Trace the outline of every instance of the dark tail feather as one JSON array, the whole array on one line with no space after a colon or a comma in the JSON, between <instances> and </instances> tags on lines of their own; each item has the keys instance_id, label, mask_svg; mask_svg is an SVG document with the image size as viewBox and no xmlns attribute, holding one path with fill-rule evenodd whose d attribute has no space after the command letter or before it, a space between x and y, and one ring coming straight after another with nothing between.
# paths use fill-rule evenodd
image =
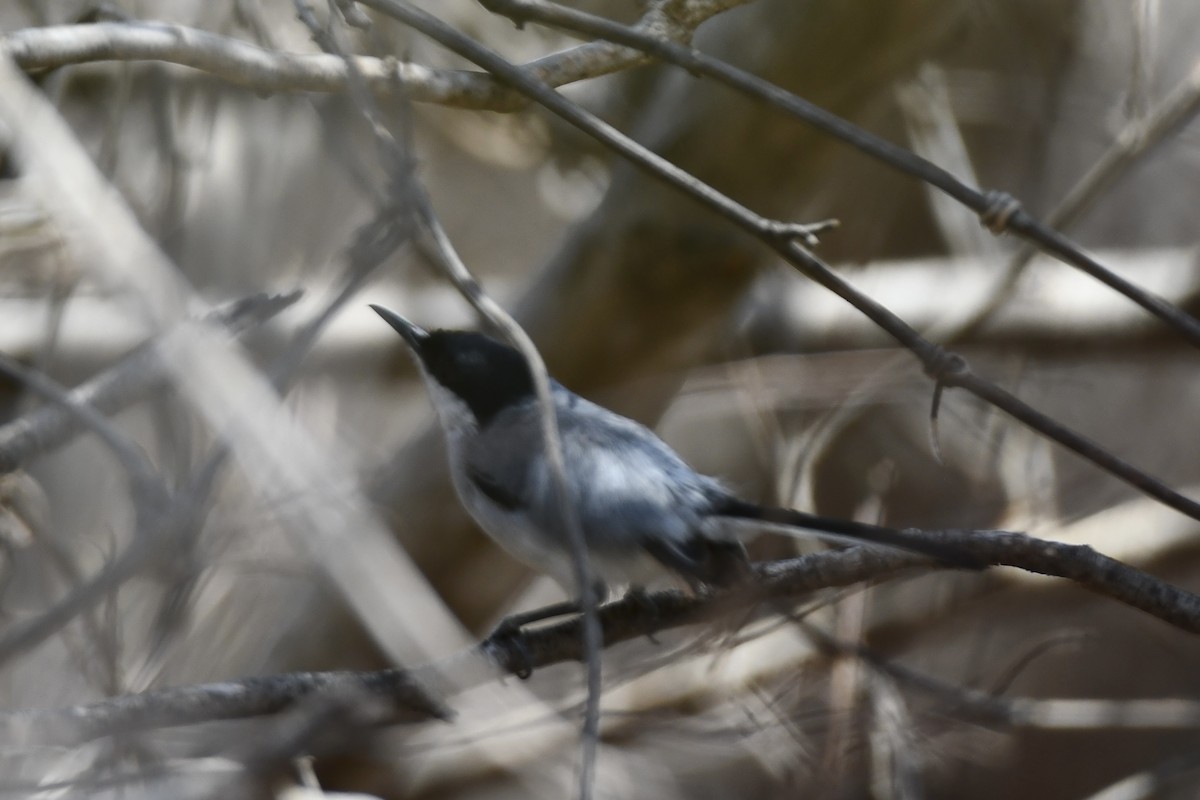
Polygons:
<instances>
[{"instance_id":1,"label":"dark tail feather","mask_svg":"<svg viewBox=\"0 0 1200 800\"><path fill-rule=\"evenodd\" d=\"M939 542L906 531L847 520L821 516L786 508L761 506L734 498L727 498L716 505L713 510L717 515L772 524L811 530L817 533L867 543L876 544L921 554L959 568L982 569L988 565L972 554L952 544Z\"/></svg>"}]
</instances>

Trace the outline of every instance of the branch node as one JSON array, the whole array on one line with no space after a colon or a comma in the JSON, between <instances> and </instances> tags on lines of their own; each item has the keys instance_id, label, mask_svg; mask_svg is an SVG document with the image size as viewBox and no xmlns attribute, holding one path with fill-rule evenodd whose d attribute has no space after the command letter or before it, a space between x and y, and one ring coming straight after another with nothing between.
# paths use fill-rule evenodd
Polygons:
<instances>
[{"instance_id":1,"label":"branch node","mask_svg":"<svg viewBox=\"0 0 1200 800\"><path fill-rule=\"evenodd\" d=\"M936 382L939 387L946 386L958 386L960 378L970 374L970 368L965 358L938 345L932 345L921 350L920 354L923 364L925 373Z\"/></svg>"},{"instance_id":2,"label":"branch node","mask_svg":"<svg viewBox=\"0 0 1200 800\"><path fill-rule=\"evenodd\" d=\"M1014 216L1022 210L1021 203L1013 196L1005 192L997 190L990 190L983 195L987 205L979 215L981 225L997 235L1005 232Z\"/></svg>"},{"instance_id":3,"label":"branch node","mask_svg":"<svg viewBox=\"0 0 1200 800\"><path fill-rule=\"evenodd\" d=\"M481 644L483 652L506 671L523 681L529 679L533 673L533 659L524 638L522 630L518 627L509 627L502 624Z\"/></svg>"},{"instance_id":4,"label":"branch node","mask_svg":"<svg viewBox=\"0 0 1200 800\"><path fill-rule=\"evenodd\" d=\"M817 247L820 243L818 236L823 233L840 227L840 220L832 218L810 223L791 223L772 220L765 223L761 228L764 235L781 241L786 244L797 240L806 247Z\"/></svg>"}]
</instances>

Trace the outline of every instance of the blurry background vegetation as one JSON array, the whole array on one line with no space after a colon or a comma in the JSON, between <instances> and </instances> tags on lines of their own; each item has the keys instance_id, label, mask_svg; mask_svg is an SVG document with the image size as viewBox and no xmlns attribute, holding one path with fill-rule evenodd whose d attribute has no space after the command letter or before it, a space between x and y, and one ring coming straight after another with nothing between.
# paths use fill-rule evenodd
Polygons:
<instances>
[{"instance_id":1,"label":"blurry background vegetation","mask_svg":"<svg viewBox=\"0 0 1200 800\"><path fill-rule=\"evenodd\" d=\"M844 304L768 257L768 250L534 107L503 114L380 98L393 130L411 129L420 178L464 260L529 331L564 384L657 427L698 468L724 477L747 496L893 525L1003 527L1088 544L1184 585L1200 586L1197 527L963 395L948 394L941 415L939 464L929 446L930 381L886 337ZM671 67L649 66L563 88L564 94L762 215L792 221L838 218L842 227L822 237L821 256L913 325L965 352L979 371L1176 487L1196 495L1200 384L1194 350L1123 298L1044 258L1005 289L1018 242L989 235L969 212L772 109ZM1047 216L1108 149L1200 66L1200 7L1189 0L756 0L702 25L695 44L919 153L975 184L1010 191L1037 217ZM1196 728L1128 730L1101 724L1070 731L985 726L937 708L899 684L884 692L861 665L821 655L793 629L735 648L729 642L634 681L658 647L634 642L614 654L599 774L602 797L1086 797L1144 770L1164 781L1155 797L1195 797L1200 783ZM358 111L345 95L253 92L171 64L100 62L33 74L102 171L200 295L215 304L258 291L306 290L299 304L244 342L251 359L268 364L339 284L343 252L375 211L382 166ZM56 706L157 687L280 671L378 666L383 659L314 561L288 535L277 503L260 502L234 461L222 473L197 532L49 641L0 664L0 697L5 708ZM380 301L429 326L474 325L468 306L409 249L401 249L321 334L288 401L310 436L343 454L353 475L330 474L331 485L360 478L373 505L429 582L396 589L435 598L478 634L511 609L553 598L553 591L495 549L466 519L450 490L423 394L395 336L365 306ZM1026 697L1195 697L1200 689L1200 645L1180 632L1067 584L994 571L985 575L935 576L848 594L816 617L825 627L953 684L990 689L1021 665L1007 690ZM74 234L26 192L19 163L10 158L0 184L0 347L71 386L106 369L146 336L68 242ZM87 436L35 460L0 488L19 519L7 529L0 599L4 625L34 615L112 557L130 537L132 500L107 450ZM1196 210L1200 205L1200 132L1184 124L1099 191L1066 232L1128 278L1197 313ZM321 766L325 782L394 796L485 797L566 792L578 747L573 736L537 737L541 718L508 728L468 716L455 730L395 735L369 757ZM103 11L178 23L288 52L318 52L290 0L124 0ZM84 776L249 741L202 731L77 753L8 753L11 780ZM174 484L187 482L214 433L168 393L116 417ZM518 63L577 43L531 24L522 30L465 0L422 5ZM440 67L469 66L398 24L376 16L370 33L342 30L353 49ZM0 30L76 22L95 6L80 0L11 0L0 8ZM553 701L580 680L578 667L556 667L524 687ZM630 22L643 10L634 1L576 4ZM5 421L36 402L10 384L3 395ZM783 557L793 545L763 538L755 556ZM490 762L459 739L492 748Z\"/></svg>"}]
</instances>

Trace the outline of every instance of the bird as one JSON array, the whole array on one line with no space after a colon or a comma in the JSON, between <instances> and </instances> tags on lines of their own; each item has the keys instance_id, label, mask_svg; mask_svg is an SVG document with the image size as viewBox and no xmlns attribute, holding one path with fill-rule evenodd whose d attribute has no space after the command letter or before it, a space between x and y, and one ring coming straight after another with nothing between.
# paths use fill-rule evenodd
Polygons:
<instances>
[{"instance_id":1,"label":"bird","mask_svg":"<svg viewBox=\"0 0 1200 800\"><path fill-rule=\"evenodd\" d=\"M787 528L863 544L883 545L921 554L954 566L977 567L971 556L960 549L904 531L750 502L738 497L718 479L698 473L648 427L585 399L551 378L550 391L561 443L566 487L585 542L597 599L602 601L613 586L637 589L664 571L676 575L695 589L726 588L748 578L751 569L741 537L746 524L772 529ZM557 500L555 480L543 444L540 410L530 365L518 350L480 332L422 328L382 305L369 306L399 334L414 358L445 437L451 479L463 506L480 528L513 557L556 581L572 597L579 597L571 546Z\"/></svg>"}]
</instances>

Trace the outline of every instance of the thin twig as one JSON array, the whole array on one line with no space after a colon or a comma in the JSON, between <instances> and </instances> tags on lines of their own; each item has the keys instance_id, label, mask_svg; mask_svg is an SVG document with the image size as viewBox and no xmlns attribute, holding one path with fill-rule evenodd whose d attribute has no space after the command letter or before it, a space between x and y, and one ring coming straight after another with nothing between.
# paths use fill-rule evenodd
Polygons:
<instances>
[{"instance_id":1,"label":"thin twig","mask_svg":"<svg viewBox=\"0 0 1200 800\"><path fill-rule=\"evenodd\" d=\"M25 710L0 714L0 738L9 743L77 745L102 736L137 733L153 729L277 714L317 694L339 694L354 691L385 699L391 706L390 723L451 719L452 712L422 689L403 669L387 669L373 672L311 672L255 677L218 683L187 686L128 695L94 703L53 710Z\"/></svg>"},{"instance_id":2,"label":"thin twig","mask_svg":"<svg viewBox=\"0 0 1200 800\"><path fill-rule=\"evenodd\" d=\"M591 798L599 734L600 704L602 686L601 655L604 641L597 616L596 599L591 589L594 582L585 538L565 474L565 464L549 376L543 360L529 336L509 314L485 293L460 259L426 195L422 191L419 207L434 244L438 261L457 288L478 312L499 328L520 351L529 364L538 400L542 443L553 480L557 511L570 546L573 570L582 611L582 634L587 694L582 735L584 746L580 778L581 798Z\"/></svg>"},{"instance_id":3,"label":"thin twig","mask_svg":"<svg viewBox=\"0 0 1200 800\"><path fill-rule=\"evenodd\" d=\"M107 564L98 574L47 609L28 619L9 626L0 636L0 663L46 640L77 616L91 607L102 597L139 572L146 565L170 526L171 500L168 489L145 454L117 430L102 413L47 377L28 370L6 356L0 355L0 370L58 406L89 430L97 434L112 451L129 475L133 500L137 518L134 540L123 552Z\"/></svg>"},{"instance_id":4,"label":"thin twig","mask_svg":"<svg viewBox=\"0 0 1200 800\"><path fill-rule=\"evenodd\" d=\"M165 496L165 488L146 455L125 436L118 432L106 416L78 394L68 390L49 378L35 371L28 369L6 355L0 353L0 371L35 392L73 418L78 426L96 434L109 448L129 474L136 492L139 496L148 498L160 493Z\"/></svg>"},{"instance_id":5,"label":"thin twig","mask_svg":"<svg viewBox=\"0 0 1200 800\"><path fill-rule=\"evenodd\" d=\"M467 301L516 345L530 366L538 399L544 447L553 482L559 516L571 547L572 561L583 614L583 636L586 659L587 697L582 735L583 749L580 779L580 795L583 800L592 797L598 740L602 680L600 656L603 644L595 612L596 600L592 595L593 575L588 559L586 543L566 478L564 459L547 369L533 342L512 317L487 295L461 259L436 214L427 193L415 177L414 160L388 129L355 64L341 48L332 29L323 29L305 0L294 0L300 18L323 49L346 60L351 98L371 129L382 157L393 173L393 192L402 196L415 211L429 235L433 259Z\"/></svg>"}]
</instances>

